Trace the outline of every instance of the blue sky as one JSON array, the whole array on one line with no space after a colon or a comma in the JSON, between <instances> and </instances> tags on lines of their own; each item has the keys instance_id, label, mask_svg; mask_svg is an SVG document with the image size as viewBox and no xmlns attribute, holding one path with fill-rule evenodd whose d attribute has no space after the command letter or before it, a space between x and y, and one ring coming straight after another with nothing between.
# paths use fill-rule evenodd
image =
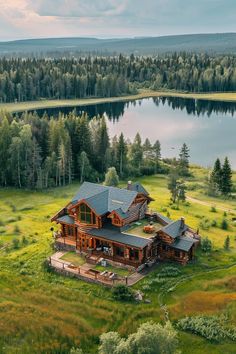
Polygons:
<instances>
[{"instance_id":1,"label":"blue sky","mask_svg":"<svg viewBox=\"0 0 236 354\"><path fill-rule=\"evenodd\" d=\"M113 37L146 36L154 36L174 34L195 33L236 32L236 0L115 0L0 0L0 40L7 40L23 38L80 36Z\"/></svg>"}]
</instances>

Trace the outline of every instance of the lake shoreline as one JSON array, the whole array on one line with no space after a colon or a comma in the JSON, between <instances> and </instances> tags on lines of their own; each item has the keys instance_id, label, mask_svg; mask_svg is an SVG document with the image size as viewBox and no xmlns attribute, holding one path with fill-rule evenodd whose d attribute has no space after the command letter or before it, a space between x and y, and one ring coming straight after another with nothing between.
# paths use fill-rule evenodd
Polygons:
<instances>
[{"instance_id":1,"label":"lake shoreline","mask_svg":"<svg viewBox=\"0 0 236 354\"><path fill-rule=\"evenodd\" d=\"M158 91L144 90L137 93L139 94L114 97L104 98L93 98L73 99L51 100L45 100L31 101L16 103L0 103L0 111L7 111L11 113L15 113L27 111L38 110L43 109L58 108L73 107L94 105L106 103L133 101L147 98L162 97L168 97L188 99L194 99L210 101L229 102L236 102L236 92L225 92L203 93L190 93L170 91Z\"/></svg>"}]
</instances>

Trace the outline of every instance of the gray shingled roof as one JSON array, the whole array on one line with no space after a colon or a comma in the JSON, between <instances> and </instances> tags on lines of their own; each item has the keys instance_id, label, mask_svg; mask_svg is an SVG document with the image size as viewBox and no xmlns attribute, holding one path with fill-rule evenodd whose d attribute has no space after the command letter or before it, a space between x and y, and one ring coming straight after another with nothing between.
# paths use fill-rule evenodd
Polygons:
<instances>
[{"instance_id":1,"label":"gray shingled roof","mask_svg":"<svg viewBox=\"0 0 236 354\"><path fill-rule=\"evenodd\" d=\"M181 237L175 241L174 244L171 245L171 247L176 249L181 250L188 252L191 248L195 242L194 240L188 237Z\"/></svg>"},{"instance_id":2,"label":"gray shingled roof","mask_svg":"<svg viewBox=\"0 0 236 354\"><path fill-rule=\"evenodd\" d=\"M144 195L149 195L149 194L145 188L138 182L134 182L136 183L131 183L127 188L132 191L137 191L135 192L146 194Z\"/></svg>"},{"instance_id":3,"label":"gray shingled roof","mask_svg":"<svg viewBox=\"0 0 236 354\"><path fill-rule=\"evenodd\" d=\"M74 219L68 215L64 215L64 216L57 218L56 220L60 222L69 224L73 225L74 223Z\"/></svg>"},{"instance_id":4,"label":"gray shingled roof","mask_svg":"<svg viewBox=\"0 0 236 354\"><path fill-rule=\"evenodd\" d=\"M122 213L126 213L132 203L137 195L137 192L119 188L106 186L101 185L88 182L84 182L81 186L78 192L72 199L72 205L83 199L88 203L91 208L95 210L98 215L102 215L108 212L112 212L114 210L120 209Z\"/></svg>"},{"instance_id":5,"label":"gray shingled roof","mask_svg":"<svg viewBox=\"0 0 236 354\"><path fill-rule=\"evenodd\" d=\"M131 246L132 247L143 248L153 241L149 239L136 236L130 235L120 232L119 228L106 227L108 228L96 229L92 229L86 232L92 236L99 237L103 238L107 240L116 242Z\"/></svg>"},{"instance_id":6,"label":"gray shingled roof","mask_svg":"<svg viewBox=\"0 0 236 354\"><path fill-rule=\"evenodd\" d=\"M182 235L182 233L186 231L188 229L187 225L184 225L184 228L181 228L182 221L180 220L176 220L178 221L174 221L162 228L162 231L168 235L173 238L176 238Z\"/></svg>"},{"instance_id":7,"label":"gray shingled roof","mask_svg":"<svg viewBox=\"0 0 236 354\"><path fill-rule=\"evenodd\" d=\"M159 213L155 212L154 215L155 213L160 220L161 221L162 221L167 224L169 224L173 222L174 221L169 218Z\"/></svg>"}]
</instances>

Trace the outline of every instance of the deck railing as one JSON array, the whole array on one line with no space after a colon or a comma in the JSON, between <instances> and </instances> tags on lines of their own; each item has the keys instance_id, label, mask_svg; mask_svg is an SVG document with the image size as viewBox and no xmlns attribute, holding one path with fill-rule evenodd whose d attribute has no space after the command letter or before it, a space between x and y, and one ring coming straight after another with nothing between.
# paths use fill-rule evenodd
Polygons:
<instances>
[{"instance_id":1,"label":"deck railing","mask_svg":"<svg viewBox=\"0 0 236 354\"><path fill-rule=\"evenodd\" d=\"M49 257L48 262L49 266L56 270L57 270L67 275L68 273L72 275L73 276L86 281L98 283L101 283L105 285L112 286L119 284L129 285L129 277L116 276L114 276L114 273L103 271L105 272L100 272L91 268L87 269L83 268L83 266L76 266L71 263L59 260L52 257Z\"/></svg>"}]
</instances>

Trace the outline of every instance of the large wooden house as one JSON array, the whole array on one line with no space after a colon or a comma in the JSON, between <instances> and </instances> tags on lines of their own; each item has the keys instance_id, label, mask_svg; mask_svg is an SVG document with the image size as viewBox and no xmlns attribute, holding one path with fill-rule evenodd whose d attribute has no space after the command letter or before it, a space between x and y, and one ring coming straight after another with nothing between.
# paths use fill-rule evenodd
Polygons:
<instances>
[{"instance_id":1,"label":"large wooden house","mask_svg":"<svg viewBox=\"0 0 236 354\"><path fill-rule=\"evenodd\" d=\"M153 200L149 194L141 184L128 182L127 188L122 189L114 187L110 187L92 183L84 182L81 186L78 192L66 206L53 216L52 220L61 225L60 230L56 235L56 245L59 249L72 250L79 252L83 252L88 255L95 255L118 262L136 267L136 268L145 263L159 259L166 259L175 260L184 264L193 258L194 249L198 239L197 235L185 224L183 219L174 222L163 216L156 213L150 214L148 211L148 205ZM129 233L129 228L140 220L144 220L147 217L147 225L150 221L162 226L150 237L146 237Z\"/></svg>"}]
</instances>

